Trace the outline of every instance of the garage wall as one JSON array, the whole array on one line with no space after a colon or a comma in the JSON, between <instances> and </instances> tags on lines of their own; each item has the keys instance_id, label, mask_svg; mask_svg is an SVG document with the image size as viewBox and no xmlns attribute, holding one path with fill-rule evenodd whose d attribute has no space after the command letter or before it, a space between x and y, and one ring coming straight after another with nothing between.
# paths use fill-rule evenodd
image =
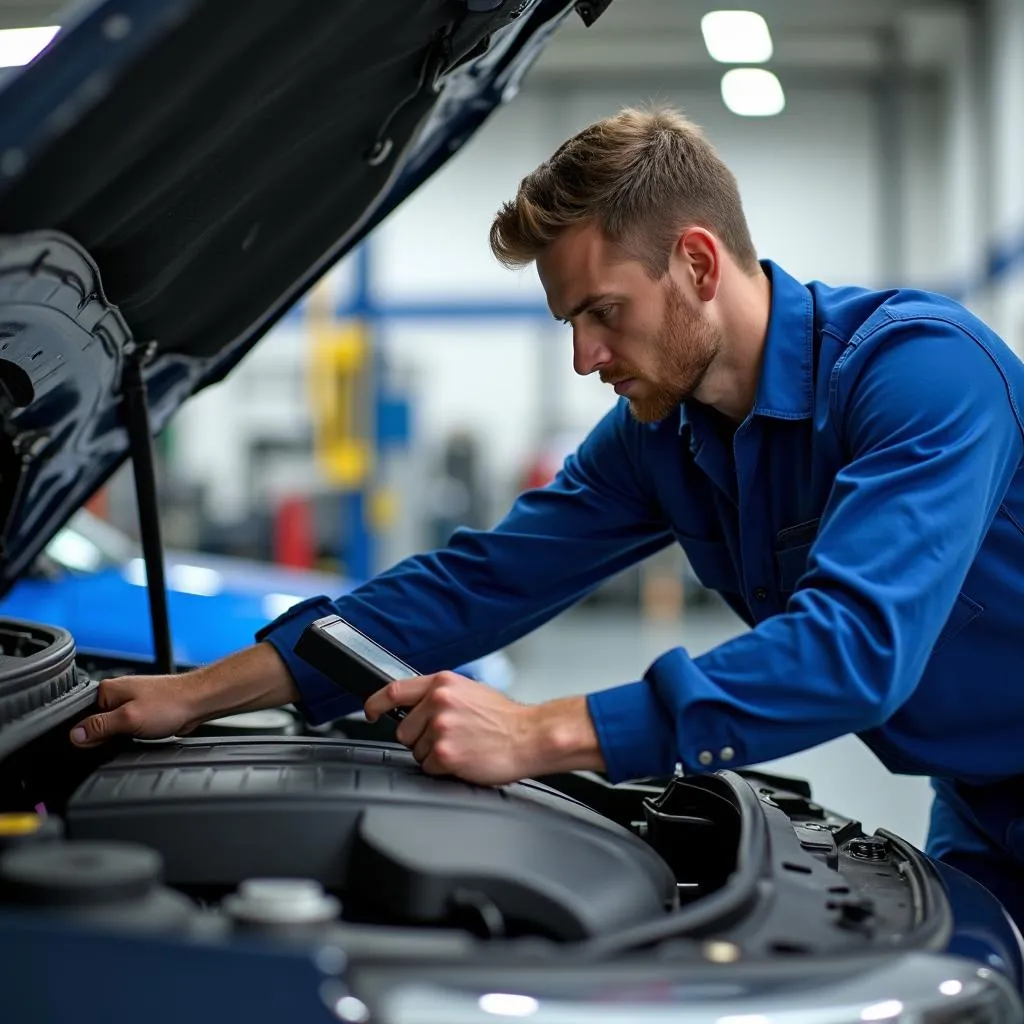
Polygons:
<instances>
[{"instance_id":1,"label":"garage wall","mask_svg":"<svg viewBox=\"0 0 1024 1024\"><path fill-rule=\"evenodd\" d=\"M954 285L963 269L963 252L951 243L955 223L951 215L950 135L952 128L949 90L916 88L908 91L902 113L903 156L906 161L900 184L902 194L901 249L904 266L900 282L943 291Z\"/></svg>"},{"instance_id":2,"label":"garage wall","mask_svg":"<svg viewBox=\"0 0 1024 1024\"><path fill-rule=\"evenodd\" d=\"M1024 260L1020 256L1024 241L1024 131L1024 7L1019 0L988 0L986 47L991 55L984 68L985 105L989 112L988 148L985 179L988 186L988 238L1003 251L1016 251L1017 257L1010 271L1000 276L986 296L987 307L993 324L1020 352L1024 354Z\"/></svg>"}]
</instances>

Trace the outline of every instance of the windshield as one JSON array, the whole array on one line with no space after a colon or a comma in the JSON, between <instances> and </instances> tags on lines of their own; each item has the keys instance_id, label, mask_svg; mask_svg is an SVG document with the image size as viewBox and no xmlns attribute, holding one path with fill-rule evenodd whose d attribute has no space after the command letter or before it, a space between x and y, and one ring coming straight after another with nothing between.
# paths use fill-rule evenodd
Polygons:
<instances>
[{"instance_id":1,"label":"windshield","mask_svg":"<svg viewBox=\"0 0 1024 1024\"><path fill-rule=\"evenodd\" d=\"M84 510L79 510L64 527L59 531L45 548L45 555L69 571L93 573L104 569L122 566L137 555L139 549L131 539L114 526Z\"/></svg>"}]
</instances>

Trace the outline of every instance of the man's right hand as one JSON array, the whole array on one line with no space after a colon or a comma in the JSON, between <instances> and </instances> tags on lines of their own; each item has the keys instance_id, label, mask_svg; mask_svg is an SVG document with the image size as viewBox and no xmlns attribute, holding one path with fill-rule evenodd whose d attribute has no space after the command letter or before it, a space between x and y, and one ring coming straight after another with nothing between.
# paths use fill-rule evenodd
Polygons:
<instances>
[{"instance_id":1,"label":"man's right hand","mask_svg":"<svg viewBox=\"0 0 1024 1024\"><path fill-rule=\"evenodd\" d=\"M283 662L271 645L264 641L215 663L180 675L148 676L126 676L100 682L97 701L100 711L77 724L70 732L71 743L82 747L93 747L116 735L153 739L186 734L205 721L229 714L280 706L298 700L298 692Z\"/></svg>"}]
</instances>

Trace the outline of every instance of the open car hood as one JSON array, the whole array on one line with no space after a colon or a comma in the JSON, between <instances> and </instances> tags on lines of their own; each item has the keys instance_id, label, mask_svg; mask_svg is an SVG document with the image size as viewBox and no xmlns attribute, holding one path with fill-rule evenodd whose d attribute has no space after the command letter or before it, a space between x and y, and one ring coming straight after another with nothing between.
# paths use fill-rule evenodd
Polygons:
<instances>
[{"instance_id":1,"label":"open car hood","mask_svg":"<svg viewBox=\"0 0 1024 1024\"><path fill-rule=\"evenodd\" d=\"M129 446L122 408L133 378L145 389L154 433L191 394L222 378L312 284L468 139L496 106L513 95L523 73L573 6L571 0L124 0L85 6L35 62L3 82L0 97L0 593L8 588L55 532L125 459ZM580 14L590 22L611 0L579 5Z\"/></svg>"}]
</instances>

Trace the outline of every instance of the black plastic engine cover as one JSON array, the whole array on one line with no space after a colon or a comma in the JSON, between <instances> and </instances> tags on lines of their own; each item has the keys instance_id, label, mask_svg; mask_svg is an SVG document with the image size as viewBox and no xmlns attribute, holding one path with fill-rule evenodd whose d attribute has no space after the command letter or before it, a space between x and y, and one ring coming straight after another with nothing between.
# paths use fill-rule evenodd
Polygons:
<instances>
[{"instance_id":1,"label":"black plastic engine cover","mask_svg":"<svg viewBox=\"0 0 1024 1024\"><path fill-rule=\"evenodd\" d=\"M164 858L166 882L172 886L230 888L253 876L314 877L364 914L376 908L390 918L431 923L450 921L455 905L476 901L516 924L516 930L566 939L582 938L662 915L676 900L675 877L667 865L645 842L593 811L535 782L488 789L422 774L408 750L394 745L328 739L192 739L161 745L141 745L95 772L71 798L68 808L68 837L137 842L158 850Z\"/></svg>"}]
</instances>

